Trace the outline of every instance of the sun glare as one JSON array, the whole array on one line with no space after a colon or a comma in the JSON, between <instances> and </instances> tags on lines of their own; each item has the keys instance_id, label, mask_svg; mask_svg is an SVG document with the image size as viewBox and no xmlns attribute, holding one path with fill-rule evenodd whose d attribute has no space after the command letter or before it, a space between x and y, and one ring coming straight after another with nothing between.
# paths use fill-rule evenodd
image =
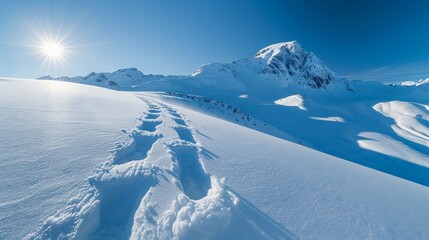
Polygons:
<instances>
[{"instance_id":1,"label":"sun glare","mask_svg":"<svg viewBox=\"0 0 429 240\"><path fill-rule=\"evenodd\" d=\"M97 45L102 43L84 43L84 38L82 38L82 33L86 35L79 26L90 10L89 8L77 9L74 14L70 14L70 9L63 8L61 5L54 4L40 12L26 11L16 12L22 23L22 27L24 31L19 31L20 35L17 35L20 40L12 44L23 48L23 50L19 57L23 56L28 57L28 61L32 56L35 64L40 63L39 67L34 74L35 76L42 75L51 75L56 76L70 70L78 55L83 54L87 54L88 47ZM24 47L26 48L24 53Z\"/></svg>"},{"instance_id":2,"label":"sun glare","mask_svg":"<svg viewBox=\"0 0 429 240\"><path fill-rule=\"evenodd\" d=\"M44 37L43 39L39 38L39 43L37 46L39 56L44 59L41 67L46 66L46 74L52 71L56 72L60 68L58 67L64 68L64 64L67 63L68 58L70 53L67 46L61 41L54 38Z\"/></svg>"},{"instance_id":3,"label":"sun glare","mask_svg":"<svg viewBox=\"0 0 429 240\"><path fill-rule=\"evenodd\" d=\"M48 41L44 41L41 46L41 50L42 54L49 58L53 60L59 60L64 57L65 52L64 50L64 46L60 43L55 41L49 40Z\"/></svg>"}]
</instances>

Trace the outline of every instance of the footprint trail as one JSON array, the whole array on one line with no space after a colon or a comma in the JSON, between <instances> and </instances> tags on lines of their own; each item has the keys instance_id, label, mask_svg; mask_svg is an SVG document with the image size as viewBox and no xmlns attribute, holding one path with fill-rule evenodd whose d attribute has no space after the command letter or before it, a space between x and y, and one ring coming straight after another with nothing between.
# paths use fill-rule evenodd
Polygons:
<instances>
[{"instance_id":1,"label":"footprint trail","mask_svg":"<svg viewBox=\"0 0 429 240\"><path fill-rule=\"evenodd\" d=\"M127 131L128 141L117 144L111 158L97 167L88 179L88 184L82 190L80 194L71 200L65 208L46 220L36 232L27 236L27 239L141 239L188 239L202 234L204 228L217 230L209 234L214 235L218 229L225 228L235 202L234 197L226 191L220 180L206 172L203 164L202 147L195 135L185 116L170 106L145 97L139 97L148 105L144 114L138 119L139 123L135 128ZM201 237L206 238L208 233L204 233Z\"/></svg>"}]
</instances>

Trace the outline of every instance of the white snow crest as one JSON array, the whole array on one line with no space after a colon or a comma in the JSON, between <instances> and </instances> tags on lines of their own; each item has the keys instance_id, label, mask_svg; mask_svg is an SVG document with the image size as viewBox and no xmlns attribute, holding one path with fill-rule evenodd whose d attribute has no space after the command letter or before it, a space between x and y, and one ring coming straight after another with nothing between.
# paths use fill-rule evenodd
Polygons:
<instances>
[{"instance_id":1,"label":"white snow crest","mask_svg":"<svg viewBox=\"0 0 429 240\"><path fill-rule=\"evenodd\" d=\"M296 94L298 95L291 95L291 96L276 100L277 101L274 101L275 104L284 106L289 107L297 107L302 110L307 110L307 109L304 105L304 100L302 96L303 95Z\"/></svg>"},{"instance_id":2,"label":"white snow crest","mask_svg":"<svg viewBox=\"0 0 429 240\"><path fill-rule=\"evenodd\" d=\"M292 41L288 42L284 42L275 44L273 44L262 49L256 53L255 58L260 58L267 59L271 60L272 57L276 55L280 54L284 51L285 51L296 54L302 52L303 50L300 44L296 41Z\"/></svg>"},{"instance_id":3,"label":"white snow crest","mask_svg":"<svg viewBox=\"0 0 429 240\"><path fill-rule=\"evenodd\" d=\"M424 146L429 147L429 128L427 127L427 123L429 120L429 112L425 105L400 101L393 101L389 102L385 102L379 103L373 106L373 109L380 113L386 117L392 118L396 123L391 126L395 133L404 138L410 141L420 144Z\"/></svg>"},{"instance_id":4,"label":"white snow crest","mask_svg":"<svg viewBox=\"0 0 429 240\"><path fill-rule=\"evenodd\" d=\"M136 213L134 220L134 225L130 239L160 239L164 240L171 239L175 239L179 240L184 239L211 239L226 230L230 223L232 216L232 209L236 207L240 200L227 192L225 186L219 180L212 176L211 181L212 186L204 198L197 200L191 199L183 193L179 193L176 198L172 203L170 208L165 211L158 219L154 218L154 212L157 212L159 207L157 203L150 200L150 193L147 194L140 205L139 209Z\"/></svg>"},{"instance_id":5,"label":"white snow crest","mask_svg":"<svg viewBox=\"0 0 429 240\"><path fill-rule=\"evenodd\" d=\"M229 195L221 185L213 176L211 179L212 187L209 191L207 196L199 200L191 200L185 194L180 194L174 204L174 208L176 209L177 213L176 219L172 225L173 234L178 239L209 239L219 232L222 232L228 225L231 219L231 209L237 202L233 197Z\"/></svg>"}]
</instances>

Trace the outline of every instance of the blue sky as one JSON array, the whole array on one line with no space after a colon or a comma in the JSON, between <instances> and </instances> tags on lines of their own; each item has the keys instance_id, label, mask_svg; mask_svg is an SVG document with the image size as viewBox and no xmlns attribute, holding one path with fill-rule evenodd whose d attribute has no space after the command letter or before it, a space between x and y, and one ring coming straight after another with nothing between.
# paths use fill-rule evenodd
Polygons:
<instances>
[{"instance_id":1,"label":"blue sky","mask_svg":"<svg viewBox=\"0 0 429 240\"><path fill-rule=\"evenodd\" d=\"M388 81L411 80L429 76L429 19L426 12L429 7L429 1L362 0L358 1L327 0L323 1L311 0L282 1L252 0L243 1L221 0L216 1L202 0L183 0L123 1L103 0L45 1L4 0L0 2L0 76L21 77L35 77L46 74L57 75L84 75L92 71L113 71L119 68L136 67L145 73L178 74L189 74L200 65L212 62L227 62L240 58L252 57L259 49L271 44L284 41L297 40L309 51L315 52L332 70L349 77ZM41 55L34 47L41 43L37 36L42 32L51 37L65 37L64 44L68 49L65 55L67 60L48 68Z\"/></svg>"}]
</instances>

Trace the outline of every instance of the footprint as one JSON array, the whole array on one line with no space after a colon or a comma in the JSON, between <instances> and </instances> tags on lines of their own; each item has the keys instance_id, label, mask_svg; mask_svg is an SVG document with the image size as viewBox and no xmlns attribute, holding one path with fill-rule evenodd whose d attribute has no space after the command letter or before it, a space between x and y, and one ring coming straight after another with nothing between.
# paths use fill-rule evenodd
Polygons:
<instances>
[{"instance_id":1,"label":"footprint","mask_svg":"<svg viewBox=\"0 0 429 240\"><path fill-rule=\"evenodd\" d=\"M178 134L180 139L186 141L194 143L196 143L194 138L191 132L188 128L180 126L181 127L176 127L174 128L175 130Z\"/></svg>"},{"instance_id":2,"label":"footprint","mask_svg":"<svg viewBox=\"0 0 429 240\"><path fill-rule=\"evenodd\" d=\"M161 115L157 114L150 113L146 115L145 118L146 119L156 119Z\"/></svg>"},{"instance_id":3,"label":"footprint","mask_svg":"<svg viewBox=\"0 0 429 240\"><path fill-rule=\"evenodd\" d=\"M199 160L198 150L196 146L190 145L186 145L182 143L170 145L170 148L173 153L173 157L177 162L179 166L179 176L181 184L183 188L184 193L190 198L196 200L200 199L206 196L211 186L210 178L205 172Z\"/></svg>"},{"instance_id":4,"label":"footprint","mask_svg":"<svg viewBox=\"0 0 429 240\"><path fill-rule=\"evenodd\" d=\"M161 110L155 109L149 109L148 112L151 113L156 113L154 114L158 113L161 113Z\"/></svg>"},{"instance_id":5,"label":"footprint","mask_svg":"<svg viewBox=\"0 0 429 240\"><path fill-rule=\"evenodd\" d=\"M133 222L134 214L138 207L141 200L150 188L156 184L156 173L147 168L147 174L141 174L131 178L121 179L111 179L110 181L100 182L97 186L99 193L98 201L100 202L99 207L99 225L90 238L93 239L126 239L130 236Z\"/></svg>"},{"instance_id":6,"label":"footprint","mask_svg":"<svg viewBox=\"0 0 429 240\"><path fill-rule=\"evenodd\" d=\"M143 121L141 127L140 125L139 129L142 130L150 132L154 132L156 131L156 127L162 123L162 121Z\"/></svg>"},{"instance_id":7,"label":"footprint","mask_svg":"<svg viewBox=\"0 0 429 240\"><path fill-rule=\"evenodd\" d=\"M174 117L181 118L181 115L175 112L170 112L168 113Z\"/></svg>"},{"instance_id":8,"label":"footprint","mask_svg":"<svg viewBox=\"0 0 429 240\"><path fill-rule=\"evenodd\" d=\"M167 108L168 113L172 116L174 117L181 118L181 115L179 113L178 114L176 110L169 108Z\"/></svg>"},{"instance_id":9,"label":"footprint","mask_svg":"<svg viewBox=\"0 0 429 240\"><path fill-rule=\"evenodd\" d=\"M183 126L187 126L187 125L183 119L181 118L172 118L177 124Z\"/></svg>"},{"instance_id":10,"label":"footprint","mask_svg":"<svg viewBox=\"0 0 429 240\"><path fill-rule=\"evenodd\" d=\"M132 137L131 144L120 149L116 153L113 162L115 164L121 164L135 160L142 160L146 158L148 153L152 147L155 142L163 136L160 134L144 134L138 131L132 133Z\"/></svg>"},{"instance_id":11,"label":"footprint","mask_svg":"<svg viewBox=\"0 0 429 240\"><path fill-rule=\"evenodd\" d=\"M152 109L159 109L159 106L153 104L149 104L148 107Z\"/></svg>"}]
</instances>

